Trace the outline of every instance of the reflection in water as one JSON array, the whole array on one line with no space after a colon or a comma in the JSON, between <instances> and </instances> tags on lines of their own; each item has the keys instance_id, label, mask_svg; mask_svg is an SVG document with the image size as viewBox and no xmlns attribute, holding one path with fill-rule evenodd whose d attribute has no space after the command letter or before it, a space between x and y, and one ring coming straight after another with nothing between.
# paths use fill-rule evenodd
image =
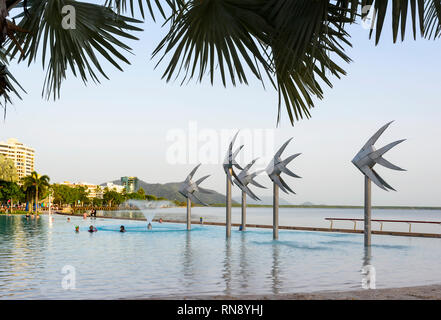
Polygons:
<instances>
[{"instance_id":1,"label":"reflection in water","mask_svg":"<svg viewBox=\"0 0 441 320\"><path fill-rule=\"evenodd\" d=\"M17 215L0 220L0 254L3 256L0 260L1 277L3 281L3 285L8 286L10 282L14 288L19 288L24 292L31 292L38 288L38 285L34 282L37 274L44 269L44 257L43 253L46 249L46 239L47 241L46 229L41 218L27 218Z\"/></svg>"},{"instance_id":2,"label":"reflection in water","mask_svg":"<svg viewBox=\"0 0 441 320\"><path fill-rule=\"evenodd\" d=\"M279 268L280 264L279 259L279 251L280 249L278 244L275 240L272 245L272 266L271 270L272 278L272 290L274 294L278 294L281 283L281 281L279 278Z\"/></svg>"},{"instance_id":3,"label":"reflection in water","mask_svg":"<svg viewBox=\"0 0 441 320\"><path fill-rule=\"evenodd\" d=\"M361 271L362 277L362 281L361 281L363 290L364 289L375 289L376 287L376 272L375 268L371 263L371 246L366 246L368 247L364 247L364 252L363 265Z\"/></svg>"},{"instance_id":4,"label":"reflection in water","mask_svg":"<svg viewBox=\"0 0 441 320\"><path fill-rule=\"evenodd\" d=\"M239 273L241 277L241 288L248 288L248 282L249 266L247 257L246 238L246 234L247 233L243 232L239 235L241 236L240 247L240 269Z\"/></svg>"},{"instance_id":5,"label":"reflection in water","mask_svg":"<svg viewBox=\"0 0 441 320\"><path fill-rule=\"evenodd\" d=\"M194 279L195 279L195 275L193 265L194 267L193 260L194 260L192 248L191 243L191 232L186 232L185 243L183 254L183 269L184 279L190 283L186 283L186 285L191 285Z\"/></svg>"},{"instance_id":6,"label":"reflection in water","mask_svg":"<svg viewBox=\"0 0 441 320\"><path fill-rule=\"evenodd\" d=\"M224 293L227 294L231 294L232 273L231 266L231 238L229 238L225 240L225 257L223 265L223 277L225 281L225 288Z\"/></svg>"}]
</instances>

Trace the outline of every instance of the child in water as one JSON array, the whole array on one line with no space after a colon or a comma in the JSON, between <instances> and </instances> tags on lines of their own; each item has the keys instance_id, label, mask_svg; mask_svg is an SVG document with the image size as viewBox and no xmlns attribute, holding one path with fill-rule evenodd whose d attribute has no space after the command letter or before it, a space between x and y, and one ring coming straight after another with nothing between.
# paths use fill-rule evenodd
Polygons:
<instances>
[{"instance_id":1,"label":"child in water","mask_svg":"<svg viewBox=\"0 0 441 320\"><path fill-rule=\"evenodd\" d=\"M120 227L120 232L126 232L125 228L122 224Z\"/></svg>"},{"instance_id":2,"label":"child in water","mask_svg":"<svg viewBox=\"0 0 441 320\"><path fill-rule=\"evenodd\" d=\"M152 226L150 222L149 221L147 228L148 230L152 230Z\"/></svg>"},{"instance_id":3,"label":"child in water","mask_svg":"<svg viewBox=\"0 0 441 320\"><path fill-rule=\"evenodd\" d=\"M79 230L79 226L77 226L79 225L75 226L75 232L77 232L78 234Z\"/></svg>"},{"instance_id":4,"label":"child in water","mask_svg":"<svg viewBox=\"0 0 441 320\"><path fill-rule=\"evenodd\" d=\"M92 226L94 225L90 225L88 232L93 233L93 232L97 232L97 229Z\"/></svg>"}]
</instances>

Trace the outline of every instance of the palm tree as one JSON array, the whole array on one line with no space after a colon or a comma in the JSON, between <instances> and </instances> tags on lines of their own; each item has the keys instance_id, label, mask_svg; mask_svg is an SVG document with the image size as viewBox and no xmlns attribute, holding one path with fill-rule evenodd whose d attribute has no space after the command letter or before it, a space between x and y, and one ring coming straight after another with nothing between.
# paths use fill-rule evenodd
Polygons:
<instances>
[{"instance_id":1,"label":"palm tree","mask_svg":"<svg viewBox=\"0 0 441 320\"><path fill-rule=\"evenodd\" d=\"M159 59L158 63L167 63L163 76L167 81L180 77L183 82L195 77L199 82L208 75L211 82L218 76L224 85L242 83L247 84L249 75L269 84L278 92L278 116L284 104L291 122L310 116L310 110L314 105L313 99L323 99L323 85L332 86L331 77L339 78L346 74L340 63L352 61L344 49L351 46L349 27L372 13L376 28L375 35L371 28L370 36L375 36L375 45L379 42L387 14L391 12L393 41L397 40L400 33L404 41L407 18L411 20L413 38L419 33L422 38L433 39L441 37L441 0L202 0L102 0L101 5L72 0L0 0L0 90L5 102L11 101L11 92L19 97L19 85L7 68L7 62L14 61L30 63L37 59L37 53L41 53L43 67L47 70L43 88L46 98L59 96L61 84L69 70L85 82L92 80L99 83L99 75L107 78L97 54L121 71L120 62L129 64L129 60L120 52L133 52L124 40L137 40L133 33L143 30L135 25L146 19L145 11L149 11L152 18L156 21L155 12L159 11L164 26L168 32L152 54ZM13 21L6 19L12 9L19 13Z\"/></svg>"},{"instance_id":2,"label":"palm tree","mask_svg":"<svg viewBox=\"0 0 441 320\"><path fill-rule=\"evenodd\" d=\"M50 187L50 182L49 184L50 178L46 175L40 175L36 172L34 170L31 174L23 178L23 186L25 190L33 190L30 192L34 193L35 197L35 211L37 215L38 213L38 199L39 191L42 191L49 187Z\"/></svg>"}]
</instances>

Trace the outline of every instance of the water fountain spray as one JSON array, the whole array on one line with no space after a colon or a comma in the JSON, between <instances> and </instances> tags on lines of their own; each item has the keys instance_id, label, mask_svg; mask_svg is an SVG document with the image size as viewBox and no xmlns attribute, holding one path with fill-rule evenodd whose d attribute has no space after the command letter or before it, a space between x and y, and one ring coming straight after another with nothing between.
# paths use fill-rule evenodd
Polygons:
<instances>
[{"instance_id":1,"label":"water fountain spray","mask_svg":"<svg viewBox=\"0 0 441 320\"><path fill-rule=\"evenodd\" d=\"M212 193L212 191L199 187L200 183L211 175L207 175L199 179L194 183L192 179L194 175L197 170L201 165L200 163L192 170L180 187L179 192L181 194L187 199L187 230L191 230L191 202L197 202L205 206L208 206L198 198L195 194L195 192Z\"/></svg>"},{"instance_id":2,"label":"water fountain spray","mask_svg":"<svg viewBox=\"0 0 441 320\"><path fill-rule=\"evenodd\" d=\"M290 162L302 153L298 153L288 157L284 160L281 159L281 155L292 138L291 138L287 141L286 141L276 153L270 163L266 169L267 174L273 182L273 239L278 239L278 227L279 195L279 187L285 193L289 194L289 192L296 194L286 183L281 177L281 173L284 173L296 178L302 178L295 174L286 167L288 164Z\"/></svg>"},{"instance_id":3,"label":"water fountain spray","mask_svg":"<svg viewBox=\"0 0 441 320\"><path fill-rule=\"evenodd\" d=\"M371 246L371 180L380 188L387 191L392 190L397 191L392 187L383 179L379 175L373 168L375 164L379 164L390 169L401 171L405 171L405 170L391 163L382 157L390 149L406 140L404 139L395 141L377 150L374 146L375 143L393 121L391 121L379 129L366 143L353 159L352 163L362 172L365 177L365 190L364 219L364 242L365 246Z\"/></svg>"},{"instance_id":4,"label":"water fountain spray","mask_svg":"<svg viewBox=\"0 0 441 320\"><path fill-rule=\"evenodd\" d=\"M242 170L234 181L234 182L242 191L242 222L241 220L242 231L246 231L246 197L247 193L253 200L261 200L249 189L248 184L252 184L255 186L262 188L267 188L254 181L254 178L261 173L266 170L261 170L250 174L249 170L253 165L257 159L255 159L250 163Z\"/></svg>"},{"instance_id":5,"label":"water fountain spray","mask_svg":"<svg viewBox=\"0 0 441 320\"><path fill-rule=\"evenodd\" d=\"M148 228L151 229L151 224L155 216L161 209L171 207L173 206L173 202L166 200L153 201L143 200L130 199L125 202L127 203L136 206L142 213L146 219L147 221Z\"/></svg>"},{"instance_id":6,"label":"water fountain spray","mask_svg":"<svg viewBox=\"0 0 441 320\"><path fill-rule=\"evenodd\" d=\"M227 177L226 178L226 236L228 239L231 235L231 187L233 182L232 177L234 176L237 180L237 176L233 169L233 166L241 170L244 170L240 166L236 161L235 158L239 152L243 148L243 144L237 149L233 153L233 145L236 139L239 132L239 130L235 135L230 143L223 165L223 167Z\"/></svg>"}]
</instances>

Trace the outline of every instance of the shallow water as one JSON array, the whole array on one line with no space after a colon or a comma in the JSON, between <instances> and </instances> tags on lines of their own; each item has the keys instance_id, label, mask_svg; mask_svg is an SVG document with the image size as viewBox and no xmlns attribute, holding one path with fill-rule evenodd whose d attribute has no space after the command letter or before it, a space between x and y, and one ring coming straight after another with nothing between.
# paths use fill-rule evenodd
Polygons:
<instances>
[{"instance_id":1,"label":"shallow water","mask_svg":"<svg viewBox=\"0 0 441 320\"><path fill-rule=\"evenodd\" d=\"M340 209L318 208L279 208L279 225L292 226L324 227L329 229L330 221L325 220L326 217L341 218L355 218L364 219L364 214L363 209ZM441 210L379 209L373 209L372 214L372 219L405 220L441 221ZM219 222L225 222L225 208L220 207L216 208L210 207L193 207L192 214L193 221L199 221L199 217L203 217L204 221ZM263 224L272 225L272 208L252 207L247 208L247 223L252 224ZM163 209L156 215L156 219L160 217L184 221L186 218L186 208L170 208ZM143 215L138 211L123 210L119 211L99 211L97 215L139 218L143 218ZM441 233L441 224L412 224L411 229L414 232ZM409 225L406 223L397 223L385 222L383 225L383 231L400 231L409 232ZM334 221L333 228L339 228L354 229L354 224L350 221ZM235 207L232 210L232 223L241 223L241 208ZM379 230L381 225L377 222L372 222L372 230ZM359 221L356 225L357 230L363 230L363 222Z\"/></svg>"},{"instance_id":2,"label":"shallow water","mask_svg":"<svg viewBox=\"0 0 441 320\"><path fill-rule=\"evenodd\" d=\"M73 217L67 222L66 217L54 215L55 221L51 222L47 216L32 220L21 216L0 216L0 299L107 299L176 296L214 294L261 294L360 289L362 285L361 269L369 257L363 249L363 235L280 230L279 241L272 241L272 230L252 229L241 233L234 227L230 241L225 240L225 227L193 225L192 232L185 231L185 224L165 224L153 223L153 231L147 231L145 222L97 218L92 220ZM439 283L441 279L441 239L382 236L374 235L370 262L375 268L377 288L393 287ZM75 270L75 289L62 289L63 277L72 275ZM91 234L86 231L91 223L98 228L98 232ZM119 233L120 224L126 225L127 233ZM80 233L74 233L74 225L80 225ZM71 266L66 269L68 273L62 273L64 266Z\"/></svg>"}]
</instances>

